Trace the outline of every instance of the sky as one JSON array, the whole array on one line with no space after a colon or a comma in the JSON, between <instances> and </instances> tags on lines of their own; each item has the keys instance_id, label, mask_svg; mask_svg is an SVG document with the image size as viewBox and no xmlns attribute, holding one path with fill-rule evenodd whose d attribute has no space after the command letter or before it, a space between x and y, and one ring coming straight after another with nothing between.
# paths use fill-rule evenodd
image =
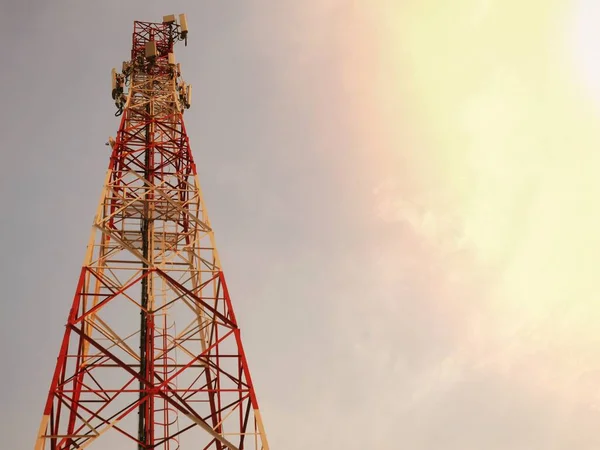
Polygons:
<instances>
[{"instance_id":1,"label":"sky","mask_svg":"<svg viewBox=\"0 0 600 450\"><path fill-rule=\"evenodd\" d=\"M0 430L6 449L32 449L108 161L107 139L119 127L110 96L110 68L119 66L129 53L133 20L159 21L164 14L186 12L190 28L189 46L176 49L185 79L194 86L194 105L184 116L205 197L272 449L480 450L597 449L600 445L600 308L597 272L600 262L599 166L600 162L600 6L593 0L454 0L416 0L140 1L0 0L0 99L0 211L0 287L0 386Z\"/></svg>"}]
</instances>

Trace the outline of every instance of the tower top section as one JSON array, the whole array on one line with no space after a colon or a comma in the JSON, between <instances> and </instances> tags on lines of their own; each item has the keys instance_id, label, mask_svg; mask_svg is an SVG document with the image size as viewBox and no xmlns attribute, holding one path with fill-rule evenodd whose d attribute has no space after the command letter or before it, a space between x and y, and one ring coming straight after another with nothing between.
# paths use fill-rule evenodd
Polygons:
<instances>
[{"instance_id":1,"label":"tower top section","mask_svg":"<svg viewBox=\"0 0 600 450\"><path fill-rule=\"evenodd\" d=\"M131 61L141 65L145 63L150 67L160 65L161 59L168 63L169 54L173 54L175 41L183 41L187 44L188 29L187 20L185 14L180 14L178 20L172 15L164 16L162 22L158 23L135 21L134 26L133 41L131 57Z\"/></svg>"},{"instance_id":2,"label":"tower top section","mask_svg":"<svg viewBox=\"0 0 600 450\"><path fill-rule=\"evenodd\" d=\"M131 59L123 62L122 70L120 74L116 69L112 69L112 97L117 108L117 116L122 114L124 110L130 102L130 94L137 87L146 91L151 86L154 91L159 87L164 91L166 85L159 86L155 83L143 84L151 79L161 82L168 80L173 80L172 89L175 93L175 100L178 110L189 108L191 103L191 86L186 84L181 78L181 67L176 62L174 51L175 42L184 41L187 46L188 28L186 14L179 14L178 19L173 15L164 16L161 23L135 21L132 42ZM126 93L126 87L131 88Z\"/></svg>"}]
</instances>

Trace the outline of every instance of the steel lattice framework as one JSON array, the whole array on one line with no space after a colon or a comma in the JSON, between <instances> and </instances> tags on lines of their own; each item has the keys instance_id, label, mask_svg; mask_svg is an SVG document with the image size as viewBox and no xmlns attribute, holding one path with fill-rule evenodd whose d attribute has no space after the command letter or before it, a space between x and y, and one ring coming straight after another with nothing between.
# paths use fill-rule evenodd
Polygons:
<instances>
[{"instance_id":1,"label":"steel lattice framework","mask_svg":"<svg viewBox=\"0 0 600 450\"><path fill-rule=\"evenodd\" d=\"M195 449L269 450L238 327L215 244L213 232L206 212L183 119L183 112L190 104L191 89L182 81L179 66L174 63L173 47L177 41L187 37L187 25L166 17L163 23L135 22L131 60L123 63L123 74L113 74L113 95L122 117L116 140L111 139L112 152L104 186L65 331L35 447L36 450L59 450L92 448L185 449L189 440Z\"/></svg>"}]
</instances>

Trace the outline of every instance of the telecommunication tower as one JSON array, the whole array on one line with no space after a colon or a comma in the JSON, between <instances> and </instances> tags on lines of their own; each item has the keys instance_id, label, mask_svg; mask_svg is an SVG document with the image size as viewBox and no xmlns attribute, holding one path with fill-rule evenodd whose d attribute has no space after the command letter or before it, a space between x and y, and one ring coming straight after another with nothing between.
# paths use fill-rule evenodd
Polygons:
<instances>
[{"instance_id":1,"label":"telecommunication tower","mask_svg":"<svg viewBox=\"0 0 600 450\"><path fill-rule=\"evenodd\" d=\"M205 208L183 119L184 110L190 107L192 90L183 80L173 50L176 42L188 39L187 17L164 16L162 23L135 22L130 60L124 62L120 73L112 69L112 96L122 120L115 139L110 138L111 154L108 170L63 338L34 450L112 449L209 450L270 450L243 348L241 337L215 244L214 235Z\"/></svg>"}]
</instances>

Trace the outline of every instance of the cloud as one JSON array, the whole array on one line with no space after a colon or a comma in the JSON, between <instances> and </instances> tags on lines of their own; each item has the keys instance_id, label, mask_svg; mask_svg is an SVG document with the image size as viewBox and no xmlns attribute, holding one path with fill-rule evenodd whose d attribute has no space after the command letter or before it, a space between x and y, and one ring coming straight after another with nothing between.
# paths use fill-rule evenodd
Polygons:
<instances>
[{"instance_id":1,"label":"cloud","mask_svg":"<svg viewBox=\"0 0 600 450\"><path fill-rule=\"evenodd\" d=\"M441 254L445 255L460 251L465 248L464 233L461 229L461 225L457 216L443 211L436 211L431 208L429 198L406 198L403 194L400 184L389 178L373 189L375 212L376 217L385 222L406 226L413 233L415 238L422 241Z\"/></svg>"}]
</instances>

